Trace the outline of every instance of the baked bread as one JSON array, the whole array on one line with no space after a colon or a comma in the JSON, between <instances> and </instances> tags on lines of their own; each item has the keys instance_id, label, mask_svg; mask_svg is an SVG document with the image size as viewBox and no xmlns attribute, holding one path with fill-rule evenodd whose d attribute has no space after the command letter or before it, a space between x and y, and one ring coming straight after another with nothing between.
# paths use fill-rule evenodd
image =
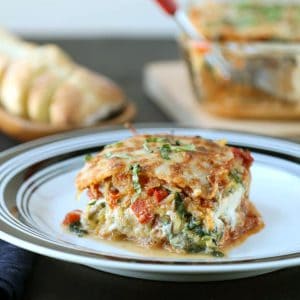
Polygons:
<instances>
[{"instance_id":1,"label":"baked bread","mask_svg":"<svg viewBox=\"0 0 300 300\"><path fill-rule=\"evenodd\" d=\"M50 106L53 101L53 96L56 90L59 86L63 80L65 80L72 70L72 68L63 68L55 70L49 69L41 73L32 81L30 89L29 88L27 97L28 105L28 117L32 120L42 122L50 122Z\"/></svg>"},{"instance_id":2,"label":"baked bread","mask_svg":"<svg viewBox=\"0 0 300 300\"><path fill-rule=\"evenodd\" d=\"M66 126L78 126L91 125L106 118L115 112L121 109L125 101L125 96L118 86L108 79L103 76L85 69L74 63L70 57L60 48L52 44L39 46L24 42L3 31L0 31L0 103L11 114L35 121L46 122L57 125Z\"/></svg>"},{"instance_id":3,"label":"baked bread","mask_svg":"<svg viewBox=\"0 0 300 300\"><path fill-rule=\"evenodd\" d=\"M0 53L0 83L1 81L3 76L8 65L10 61L9 57L7 55L3 54Z\"/></svg>"},{"instance_id":4,"label":"baked bread","mask_svg":"<svg viewBox=\"0 0 300 300\"><path fill-rule=\"evenodd\" d=\"M53 101L49 111L49 117L51 123L60 125L65 124L80 125L78 124L89 125L94 124L96 120L104 119L113 112L118 110L123 104L124 95L120 89L109 79L83 68L77 67L72 73L56 90L53 96Z\"/></svg>"}]
</instances>

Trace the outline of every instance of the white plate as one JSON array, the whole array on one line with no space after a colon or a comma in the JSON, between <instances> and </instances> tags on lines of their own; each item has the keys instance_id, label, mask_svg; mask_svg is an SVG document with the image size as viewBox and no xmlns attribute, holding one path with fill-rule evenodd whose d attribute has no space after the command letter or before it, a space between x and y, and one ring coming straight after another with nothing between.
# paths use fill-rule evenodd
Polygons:
<instances>
[{"instance_id":1,"label":"white plate","mask_svg":"<svg viewBox=\"0 0 300 300\"><path fill-rule=\"evenodd\" d=\"M251 199L261 213L266 225L262 231L250 237L242 244L231 251L226 258L212 258L196 256L174 256L162 251L138 251L138 247L132 249L117 243L108 243L103 241L77 237L63 230L60 224L67 212L73 209L84 207L87 199L76 200L74 181L75 175L84 163L83 154L98 151L103 145L131 136L127 130L121 129L106 131L87 130L45 139L20 146L5 152L0 157L0 238L21 247L37 253L68 261L87 265L116 274L149 279L183 281L198 281L219 280L248 277L287 267L300 265L300 239L299 235L300 221L300 145L286 141L259 136L222 131L215 131L187 128L161 127L139 127L140 132L153 134L167 132L182 135L200 135L206 138L217 139L226 138L230 144L250 148L256 161L252 168L253 180L251 190Z\"/></svg>"}]
</instances>

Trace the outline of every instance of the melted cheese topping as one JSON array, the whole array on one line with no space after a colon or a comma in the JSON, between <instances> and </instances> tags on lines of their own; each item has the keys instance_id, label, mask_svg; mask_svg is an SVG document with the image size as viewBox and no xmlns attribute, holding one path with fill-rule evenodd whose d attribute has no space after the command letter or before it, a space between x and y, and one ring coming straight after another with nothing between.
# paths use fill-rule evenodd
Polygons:
<instances>
[{"instance_id":1,"label":"melted cheese topping","mask_svg":"<svg viewBox=\"0 0 300 300\"><path fill-rule=\"evenodd\" d=\"M209 179L212 178L216 181L227 172L234 158L231 148L211 141L196 137L185 137L179 136L175 138L182 145L194 145L195 151L170 151L168 159L163 158L161 152L162 146L170 143L166 142L147 142L148 151L144 149L145 142L152 136L142 135L138 135L106 148L89 161L78 175L76 181L78 190L81 191L88 187L89 185L99 183L112 176L117 178L121 174L130 176L130 167L135 164L141 165L141 173L145 174L150 178L154 178L169 183L167 185L182 188L189 187L194 190L201 190L202 198L212 198L214 195ZM172 135L159 136L168 140L174 143L174 137ZM121 180L125 181L125 177Z\"/></svg>"},{"instance_id":2,"label":"melted cheese topping","mask_svg":"<svg viewBox=\"0 0 300 300\"><path fill-rule=\"evenodd\" d=\"M238 215L237 209L240 205L243 198L244 198L245 190L242 185L238 185L240 186L232 193L231 193L226 197L224 197L220 203L219 207L217 209L213 214L213 218L217 228L223 228L224 226L224 222L228 224L232 228L234 228L237 224L239 220L239 213Z\"/></svg>"}]
</instances>

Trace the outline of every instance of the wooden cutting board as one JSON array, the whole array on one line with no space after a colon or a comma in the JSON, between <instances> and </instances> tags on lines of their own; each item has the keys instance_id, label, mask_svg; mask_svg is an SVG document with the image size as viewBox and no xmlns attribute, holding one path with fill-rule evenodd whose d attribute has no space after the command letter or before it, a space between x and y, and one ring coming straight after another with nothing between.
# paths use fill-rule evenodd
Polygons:
<instances>
[{"instance_id":1,"label":"wooden cutting board","mask_svg":"<svg viewBox=\"0 0 300 300\"><path fill-rule=\"evenodd\" d=\"M146 66L144 70L144 88L148 96L169 116L176 121L188 125L197 126L205 128L213 128L249 132L289 138L300 138L300 121L272 121L260 120L262 121L253 120L229 119L215 116L201 109L201 105L197 101L193 93L189 79L188 72L183 62L179 61L152 62Z\"/></svg>"}]
</instances>

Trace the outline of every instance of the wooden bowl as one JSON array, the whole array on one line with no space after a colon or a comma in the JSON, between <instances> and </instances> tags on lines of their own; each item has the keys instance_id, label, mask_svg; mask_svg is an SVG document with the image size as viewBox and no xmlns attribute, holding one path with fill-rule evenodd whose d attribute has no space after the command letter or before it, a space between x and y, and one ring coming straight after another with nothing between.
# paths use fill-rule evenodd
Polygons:
<instances>
[{"instance_id":1,"label":"wooden bowl","mask_svg":"<svg viewBox=\"0 0 300 300\"><path fill-rule=\"evenodd\" d=\"M101 121L91 126L83 126L79 127L69 126L57 126L50 124L32 121L16 116L11 115L0 106L0 130L6 134L18 140L23 141L27 141L35 139L41 137L63 132L87 127L91 128L122 124L126 122L131 121L134 117L136 113L136 108L134 104L129 101L120 113L108 119Z\"/></svg>"}]
</instances>

